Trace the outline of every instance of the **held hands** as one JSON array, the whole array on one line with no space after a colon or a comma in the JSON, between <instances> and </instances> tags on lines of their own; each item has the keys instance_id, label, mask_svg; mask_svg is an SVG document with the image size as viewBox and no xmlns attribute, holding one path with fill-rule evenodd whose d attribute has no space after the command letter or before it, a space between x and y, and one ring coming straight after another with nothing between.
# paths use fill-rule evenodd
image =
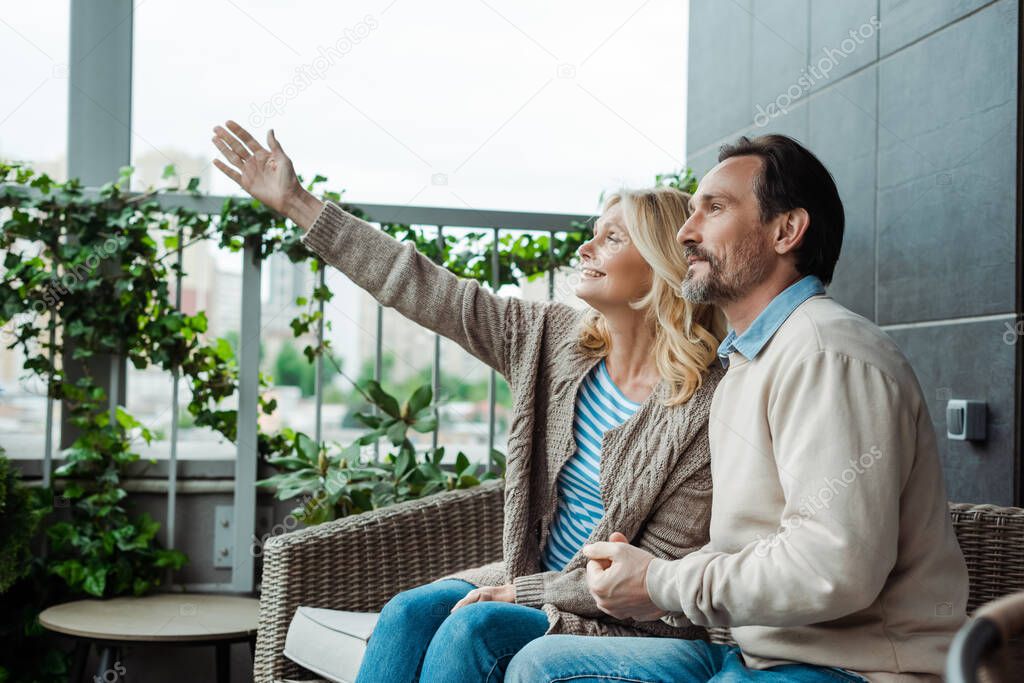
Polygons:
<instances>
[{"instance_id":1,"label":"held hands","mask_svg":"<svg viewBox=\"0 0 1024 683\"><path fill-rule=\"evenodd\" d=\"M582 553L590 559L587 566L587 585L599 609L615 618L624 619L631 618L638 621L653 621L667 614L651 602L645 583L647 570L653 555L628 543L628 539L622 533L614 532L608 541L585 545Z\"/></svg>"},{"instance_id":2,"label":"held hands","mask_svg":"<svg viewBox=\"0 0 1024 683\"><path fill-rule=\"evenodd\" d=\"M502 601L500 602L515 603L515 589L514 584L505 584L505 585L493 587L483 587L477 588L469 592L466 596L453 606L451 613L462 607L475 602Z\"/></svg>"},{"instance_id":3,"label":"held hands","mask_svg":"<svg viewBox=\"0 0 1024 683\"><path fill-rule=\"evenodd\" d=\"M264 148L246 129L233 121L227 121L226 128L219 126L214 127L213 143L232 166L216 158L214 165L241 186L245 191L268 207L286 216L305 229L309 228L319 214L322 203L301 187L291 161L275 137L273 130L269 131L267 138L268 149Z\"/></svg>"}]
</instances>

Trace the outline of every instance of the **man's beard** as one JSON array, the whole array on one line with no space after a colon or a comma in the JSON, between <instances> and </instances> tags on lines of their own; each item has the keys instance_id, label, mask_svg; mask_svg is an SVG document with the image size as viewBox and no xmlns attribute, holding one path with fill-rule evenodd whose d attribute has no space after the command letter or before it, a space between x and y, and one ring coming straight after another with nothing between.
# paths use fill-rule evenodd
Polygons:
<instances>
[{"instance_id":1,"label":"man's beard","mask_svg":"<svg viewBox=\"0 0 1024 683\"><path fill-rule=\"evenodd\" d=\"M692 267L688 270L681 287L681 296L694 304L714 304L719 305L738 300L768 277L770 265L765 256L767 248L765 236L756 228L749 236L738 244L734 251L720 258L696 245L687 245L685 249L686 258L694 257L704 260L708 266L708 273L702 277L697 277Z\"/></svg>"}]
</instances>

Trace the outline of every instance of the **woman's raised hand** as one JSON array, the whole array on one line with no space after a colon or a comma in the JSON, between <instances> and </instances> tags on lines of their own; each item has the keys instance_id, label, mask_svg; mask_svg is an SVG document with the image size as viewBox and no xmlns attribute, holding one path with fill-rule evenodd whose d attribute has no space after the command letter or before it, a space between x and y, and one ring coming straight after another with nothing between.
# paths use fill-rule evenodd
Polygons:
<instances>
[{"instance_id":1,"label":"woman's raised hand","mask_svg":"<svg viewBox=\"0 0 1024 683\"><path fill-rule=\"evenodd\" d=\"M264 148L247 130L237 123L229 120L224 127L215 125L213 142L230 164L214 159L214 165L241 186L245 191L268 207L290 218L305 229L312 225L323 204L302 188L295 173L292 162L276 139L273 130L269 131L267 138L268 149Z\"/></svg>"}]
</instances>

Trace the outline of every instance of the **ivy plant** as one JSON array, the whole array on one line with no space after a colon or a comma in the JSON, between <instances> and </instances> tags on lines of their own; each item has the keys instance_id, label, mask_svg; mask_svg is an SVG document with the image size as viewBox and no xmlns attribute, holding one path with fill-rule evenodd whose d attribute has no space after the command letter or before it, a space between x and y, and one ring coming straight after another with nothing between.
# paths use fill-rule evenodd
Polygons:
<instances>
[{"instance_id":1,"label":"ivy plant","mask_svg":"<svg viewBox=\"0 0 1024 683\"><path fill-rule=\"evenodd\" d=\"M48 573L44 560L38 556L38 532L41 523L52 511L52 493L47 489L26 486L0 446L0 616L0 683L30 682L37 683L55 683L68 680L67 655L46 638L37 617L45 607L62 598L61 587L55 577Z\"/></svg>"}]
</instances>

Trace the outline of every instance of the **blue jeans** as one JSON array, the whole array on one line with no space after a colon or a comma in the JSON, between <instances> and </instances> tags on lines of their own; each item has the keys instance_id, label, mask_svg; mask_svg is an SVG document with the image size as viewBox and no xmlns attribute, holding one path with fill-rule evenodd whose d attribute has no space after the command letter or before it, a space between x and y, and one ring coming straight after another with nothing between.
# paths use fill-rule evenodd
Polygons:
<instances>
[{"instance_id":1,"label":"blue jeans","mask_svg":"<svg viewBox=\"0 0 1024 683\"><path fill-rule=\"evenodd\" d=\"M554 683L564 681L575 683L607 683L611 681L627 681L631 683L731 683L752 681L758 683L812 683L861 682L861 677L836 668L799 664L783 665L764 670L750 669L743 664L738 647L704 642L668 638L624 637L598 637L551 635L530 642L508 664L506 674L508 683Z\"/></svg>"},{"instance_id":2,"label":"blue jeans","mask_svg":"<svg viewBox=\"0 0 1024 683\"><path fill-rule=\"evenodd\" d=\"M450 614L451 608L475 586L464 581L446 580L418 587L397 595L386 604L368 644L356 683L453 682L502 681L508 661L528 642L543 635L548 627L547 615L539 609L502 602L472 603Z\"/></svg>"}]
</instances>

